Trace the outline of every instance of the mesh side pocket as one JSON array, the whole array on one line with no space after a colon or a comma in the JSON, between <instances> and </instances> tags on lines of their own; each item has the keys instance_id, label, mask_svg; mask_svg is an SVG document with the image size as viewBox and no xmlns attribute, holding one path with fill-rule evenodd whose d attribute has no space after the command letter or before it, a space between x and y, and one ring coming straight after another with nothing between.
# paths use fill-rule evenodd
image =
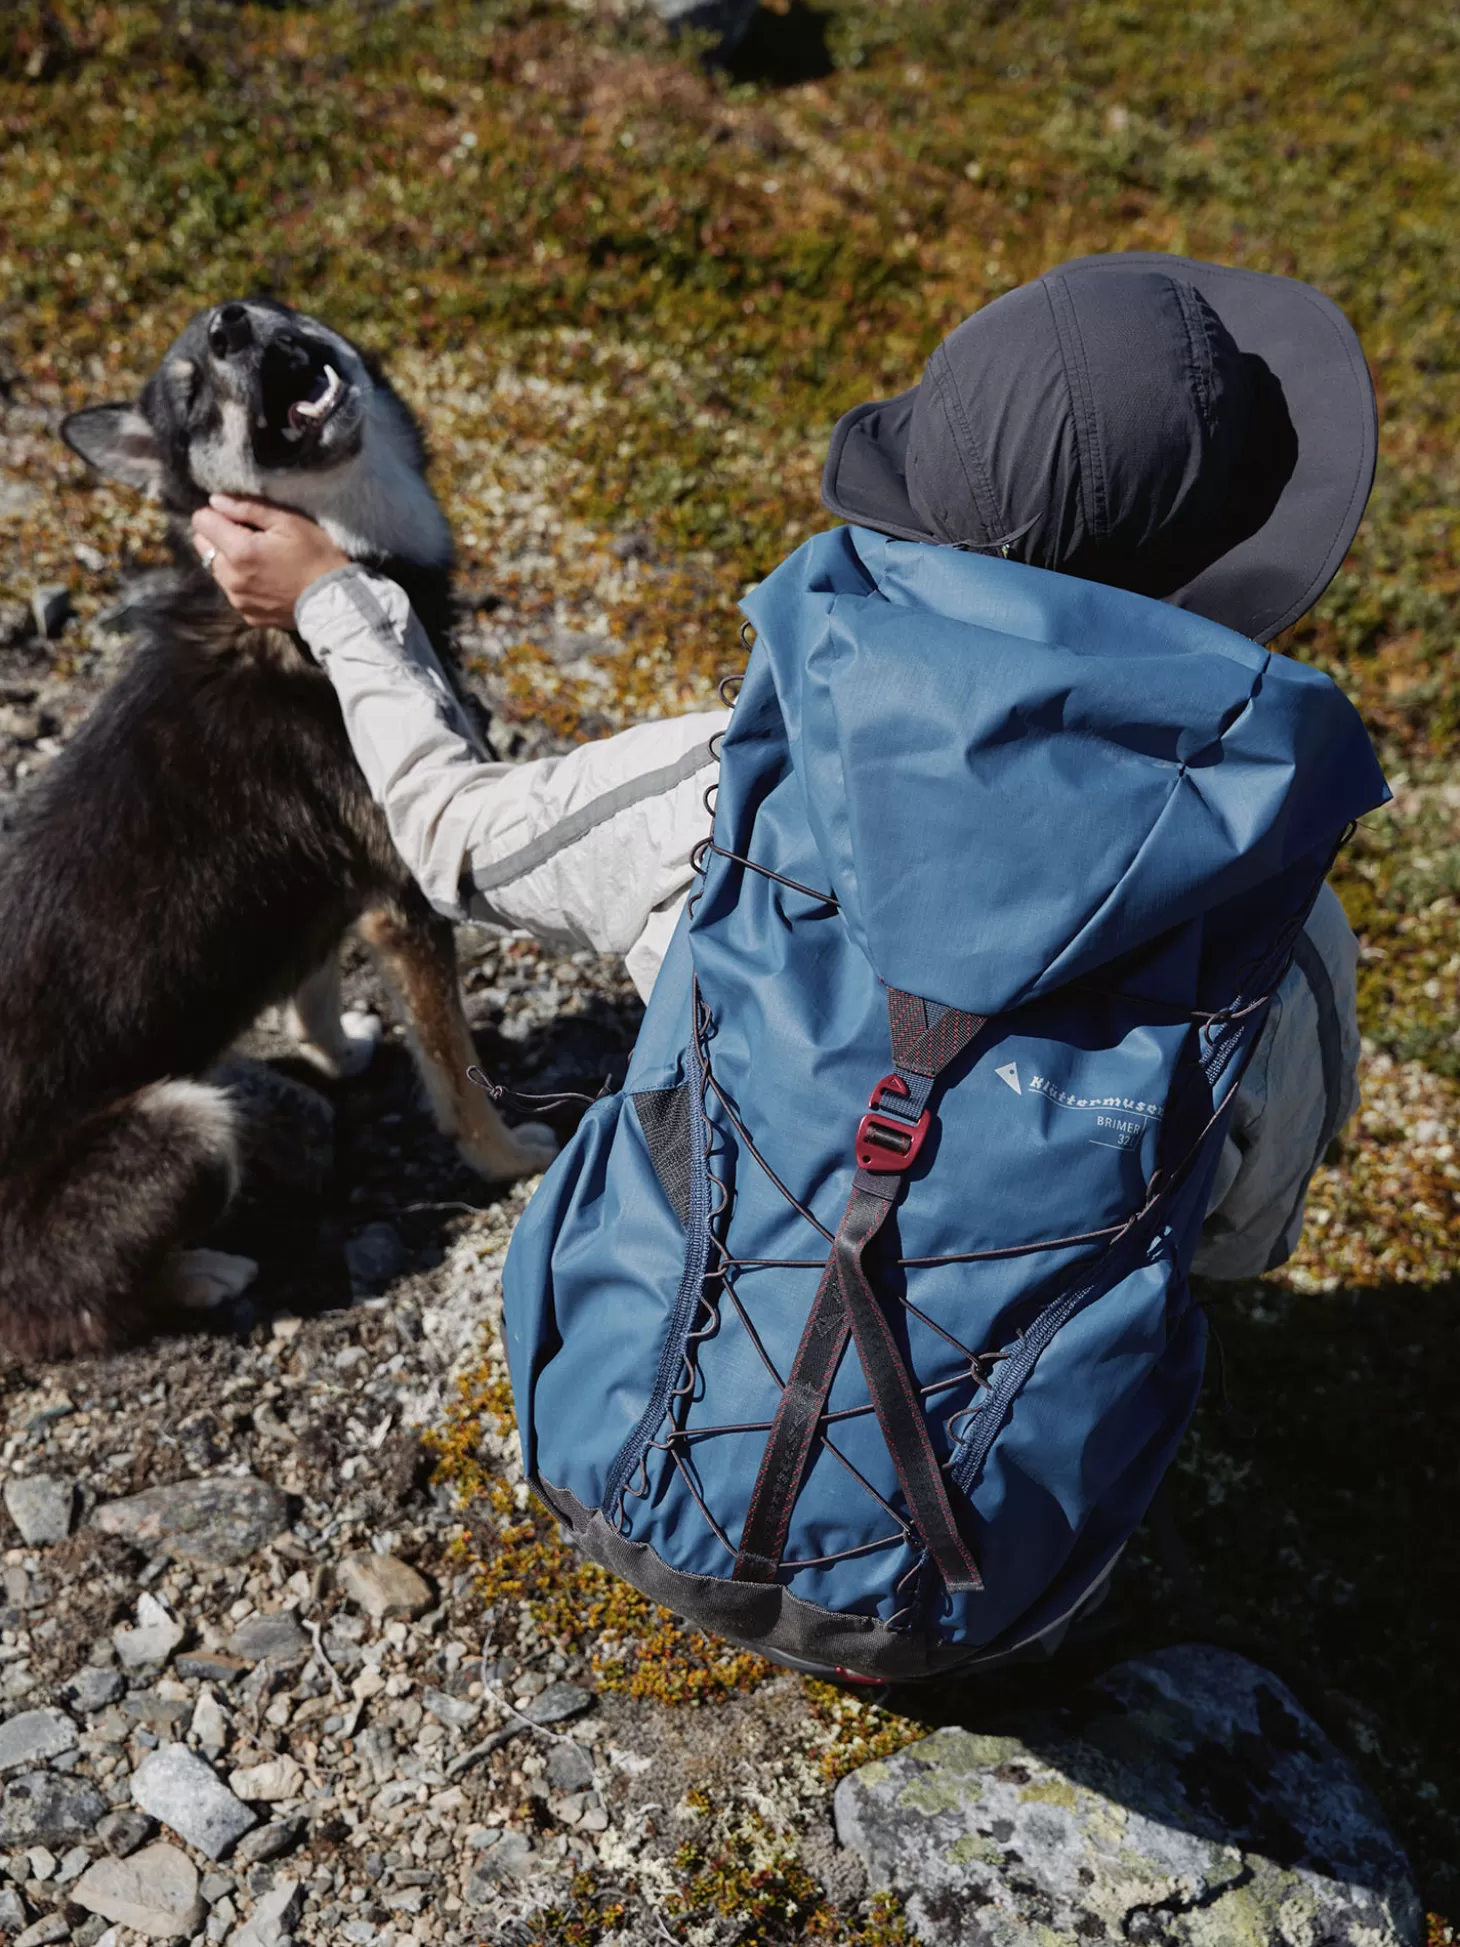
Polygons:
<instances>
[{"instance_id":1,"label":"mesh side pocket","mask_svg":"<svg viewBox=\"0 0 1460 1947\"><path fill-rule=\"evenodd\" d=\"M685 1082L674 1088L636 1092L632 1097L652 1164L664 1191L682 1226L688 1231L690 1220L691 1155L692 1147L689 1083Z\"/></svg>"}]
</instances>

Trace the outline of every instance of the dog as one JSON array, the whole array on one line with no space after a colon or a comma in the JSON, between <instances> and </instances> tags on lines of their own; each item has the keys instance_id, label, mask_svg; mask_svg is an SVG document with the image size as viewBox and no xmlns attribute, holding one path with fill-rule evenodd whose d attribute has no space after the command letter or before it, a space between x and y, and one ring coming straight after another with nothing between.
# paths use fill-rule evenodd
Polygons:
<instances>
[{"instance_id":1,"label":"dog","mask_svg":"<svg viewBox=\"0 0 1460 1947\"><path fill-rule=\"evenodd\" d=\"M25 1360L107 1349L147 1333L178 1304L205 1302L210 1287L240 1288L253 1266L212 1253L194 1254L236 1194L249 1149L243 1114L208 1071L267 1005L286 1000L302 1051L331 1077L357 1073L372 1052L364 1022L340 1015L339 946L356 926L405 1014L414 1055L439 1126L483 1178L499 1182L540 1171L554 1152L551 1131L533 1123L510 1131L466 1074L476 1057L460 997L452 924L433 913L404 868L353 758L330 684L295 635L246 625L197 560L186 517L218 489L261 496L315 517L350 558L379 568L404 586L434 646L450 668L451 540L428 483L420 427L372 358L326 326L277 302L254 299L221 304L191 320L135 403L91 406L64 421L62 438L103 475L156 497L168 509L173 568L145 579L130 611L137 640L126 668L75 737L27 791L0 846L0 1353Z\"/></svg>"}]
</instances>

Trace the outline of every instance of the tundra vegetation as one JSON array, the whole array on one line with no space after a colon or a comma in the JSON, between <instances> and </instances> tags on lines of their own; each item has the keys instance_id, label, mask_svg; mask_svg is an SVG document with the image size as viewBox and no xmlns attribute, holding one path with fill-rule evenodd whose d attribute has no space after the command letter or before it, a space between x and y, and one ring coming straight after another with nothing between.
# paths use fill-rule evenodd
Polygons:
<instances>
[{"instance_id":1,"label":"tundra vegetation","mask_svg":"<svg viewBox=\"0 0 1460 1947\"><path fill-rule=\"evenodd\" d=\"M570 738L704 701L740 659L736 597L823 521L815 490L828 427L848 404L902 388L958 318L1063 257L1117 248L1168 249L1303 276L1332 293L1361 331L1381 398L1379 481L1352 556L1317 609L1279 646L1330 671L1365 713L1397 794L1348 846L1337 883L1361 938L1367 1105L1317 1178L1304 1246L1284 1272L1209 1300L1224 1355L1173 1478L1188 1569L1141 1535L1123 1580L1137 1629L1229 1640L1284 1673L1352 1750L1410 1849L1441 1942L1460 1907L1460 1690L1453 1532L1460 1482L1452 1412L1460 1377L1460 1071L1456 597L1460 590L1460 15L1411 0L1214 0L1213 4L959 0L768 0L731 66L715 67L619 0L279 0L11 0L0 28L0 384L48 413L134 388L193 309L227 295L272 291L381 350L428 425L467 592L519 624L492 673L504 707ZM468 1504L463 1546L497 1611L594 1651L600 1683L713 1714L766 1667L703 1641L564 1553L552 1525L521 1505L496 1458L511 1406L493 1350L438 1436L439 1466ZM38 494L0 523L0 598L70 580L84 639L118 561L158 558L159 519L37 441L23 466ZM812 1876L739 1810L708 1805L683 1864L676 1929L743 1911L746 1942L835 1937ZM921 1733L923 1721L806 1686L828 1776ZM595 1940L622 1917L615 1888L586 1876L543 1938ZM898 1937L890 1910L861 1939Z\"/></svg>"}]
</instances>

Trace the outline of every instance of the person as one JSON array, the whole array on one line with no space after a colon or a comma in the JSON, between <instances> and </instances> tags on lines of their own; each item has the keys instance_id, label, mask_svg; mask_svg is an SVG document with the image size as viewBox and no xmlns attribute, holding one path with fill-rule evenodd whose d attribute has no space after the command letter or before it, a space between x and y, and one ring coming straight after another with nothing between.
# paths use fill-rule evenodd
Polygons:
<instances>
[{"instance_id":1,"label":"person","mask_svg":"<svg viewBox=\"0 0 1460 1947\"><path fill-rule=\"evenodd\" d=\"M972 314L935 349L918 384L896 398L854 408L834 428L821 494L830 513L908 545L976 549L1174 602L1265 643L1312 607L1344 559L1372 484L1376 442L1375 399L1357 336L1325 296L1294 280L1152 253L1124 253L1067 263ZM445 679L400 587L347 559L310 520L262 502L219 495L193 518L198 543L229 600L253 623L296 629L335 686L355 753L401 853L435 908L450 917L526 931L545 944L621 954L647 999L692 884L723 710L656 720L554 757L517 765L488 762L461 732ZM1240 1088L1194 1269L1231 1280L1272 1270L1296 1249L1311 1174L1358 1103L1357 945L1336 895L1322 889Z\"/></svg>"}]
</instances>

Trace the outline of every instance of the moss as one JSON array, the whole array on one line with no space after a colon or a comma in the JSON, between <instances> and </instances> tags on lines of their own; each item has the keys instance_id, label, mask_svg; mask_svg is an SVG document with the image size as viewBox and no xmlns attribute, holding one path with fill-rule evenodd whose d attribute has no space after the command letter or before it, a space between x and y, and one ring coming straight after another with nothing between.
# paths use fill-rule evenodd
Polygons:
<instances>
[{"instance_id":1,"label":"moss","mask_svg":"<svg viewBox=\"0 0 1460 1947\"><path fill-rule=\"evenodd\" d=\"M455 1545L457 1560L474 1572L480 1597L503 1620L524 1612L541 1634L562 1648L589 1652L599 1688L666 1703L696 1705L755 1687L773 1672L765 1660L703 1635L583 1557L565 1541L555 1517L532 1502L524 1511L511 1476L491 1461L486 1435L515 1436L510 1387L499 1352L492 1348L478 1367L463 1376L444 1427L428 1435L437 1479L453 1488L466 1509L467 1525Z\"/></svg>"},{"instance_id":2,"label":"moss","mask_svg":"<svg viewBox=\"0 0 1460 1947\"><path fill-rule=\"evenodd\" d=\"M804 1686L809 1713L819 1732L817 1760L824 1776L832 1782L865 1764L889 1757L926 1733L926 1726L878 1702L871 1701L836 1685L807 1679Z\"/></svg>"},{"instance_id":3,"label":"moss","mask_svg":"<svg viewBox=\"0 0 1460 1947\"><path fill-rule=\"evenodd\" d=\"M912 1938L897 1902L886 1895L875 1897L860 1922L827 1903L818 1883L799 1860L791 1843L773 1831L757 1811L712 1814L707 1802L700 1808L707 1829L679 1849L674 1863L681 1884L660 1909L664 1917L682 1928L679 1938L692 1939L694 1930L716 1919L734 1923L731 1934L714 1936L732 1941L735 1947L771 1947L771 1943L827 1941L842 1947L912 1947Z\"/></svg>"}]
</instances>

